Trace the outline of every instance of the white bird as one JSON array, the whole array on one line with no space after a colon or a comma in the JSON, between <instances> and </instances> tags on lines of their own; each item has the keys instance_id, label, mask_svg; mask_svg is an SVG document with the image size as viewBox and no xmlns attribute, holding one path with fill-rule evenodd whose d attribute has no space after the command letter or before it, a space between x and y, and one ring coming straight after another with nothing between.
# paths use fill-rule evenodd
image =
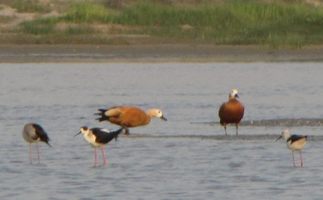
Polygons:
<instances>
[{"instance_id":1,"label":"white bird","mask_svg":"<svg viewBox=\"0 0 323 200\"><path fill-rule=\"evenodd\" d=\"M94 166L98 165L97 164L97 154L96 150L97 148L101 148L102 155L103 161L103 165L107 165L105 164L107 163L105 153L104 146L112 140L114 139L117 140L118 135L123 132L123 130L125 129L121 128L115 131L110 131L106 129L98 128L93 128L89 129L88 127L84 126L80 128L80 132L75 135L76 136L82 133L85 139L94 149Z\"/></svg>"},{"instance_id":2,"label":"white bird","mask_svg":"<svg viewBox=\"0 0 323 200\"><path fill-rule=\"evenodd\" d=\"M29 123L25 125L22 132L23 137L25 140L25 141L29 143L29 156L30 162L31 164L33 159L32 156L32 143L36 143L37 154L38 162L40 162L39 148L37 143L40 142L38 141L44 142L49 146L51 147L50 143L49 145L49 140L50 140L47 134L43 128L38 124L34 123Z\"/></svg>"},{"instance_id":3,"label":"white bird","mask_svg":"<svg viewBox=\"0 0 323 200\"><path fill-rule=\"evenodd\" d=\"M276 140L276 141L282 138L286 141L287 145L287 146L292 152L293 164L295 168L296 166L294 155L294 152L297 151L299 152L301 165L302 168L304 164L302 155L302 151L307 141L307 136L305 135L291 135L289 131L289 130L285 129L281 134Z\"/></svg>"}]
</instances>

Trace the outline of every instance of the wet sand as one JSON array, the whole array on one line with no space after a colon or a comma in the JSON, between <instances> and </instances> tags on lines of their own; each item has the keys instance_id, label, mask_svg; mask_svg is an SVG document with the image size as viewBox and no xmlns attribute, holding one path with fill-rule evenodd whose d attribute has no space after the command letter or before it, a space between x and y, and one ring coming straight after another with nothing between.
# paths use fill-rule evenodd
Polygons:
<instances>
[{"instance_id":1,"label":"wet sand","mask_svg":"<svg viewBox=\"0 0 323 200\"><path fill-rule=\"evenodd\" d=\"M203 45L123 45L116 46L110 45L104 45L100 46L96 45L0 45L0 62L5 63L14 63L53 62L319 62L323 61L323 46L317 46L305 47L298 49L277 49L255 46L225 46Z\"/></svg>"}]
</instances>

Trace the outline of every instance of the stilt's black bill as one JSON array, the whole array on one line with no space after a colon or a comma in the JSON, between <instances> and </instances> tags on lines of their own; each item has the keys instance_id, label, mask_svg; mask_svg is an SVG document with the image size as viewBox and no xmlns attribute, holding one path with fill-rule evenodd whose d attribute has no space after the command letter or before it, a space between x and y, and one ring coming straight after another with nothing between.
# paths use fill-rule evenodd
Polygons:
<instances>
[{"instance_id":1,"label":"stilt's black bill","mask_svg":"<svg viewBox=\"0 0 323 200\"><path fill-rule=\"evenodd\" d=\"M275 142L282 138L282 135L280 135L275 141Z\"/></svg>"},{"instance_id":2,"label":"stilt's black bill","mask_svg":"<svg viewBox=\"0 0 323 200\"><path fill-rule=\"evenodd\" d=\"M78 132L75 136L74 134L74 137L82 133L80 132L82 131Z\"/></svg>"}]
</instances>

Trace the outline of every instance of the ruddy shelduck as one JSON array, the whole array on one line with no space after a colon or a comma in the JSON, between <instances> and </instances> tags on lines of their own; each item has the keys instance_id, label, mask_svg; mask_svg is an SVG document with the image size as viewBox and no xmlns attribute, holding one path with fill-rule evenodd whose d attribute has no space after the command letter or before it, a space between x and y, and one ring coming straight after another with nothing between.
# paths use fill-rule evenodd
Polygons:
<instances>
[{"instance_id":1,"label":"ruddy shelduck","mask_svg":"<svg viewBox=\"0 0 323 200\"><path fill-rule=\"evenodd\" d=\"M224 126L225 134L226 136L227 134L226 128L227 124L231 124L231 123L235 124L236 128L236 135L238 135L238 126L240 122L244 115L244 108L243 104L236 98L239 98L238 91L237 89L232 89L232 90L229 95L229 100L221 105L218 113L220 120L220 124Z\"/></svg>"},{"instance_id":2,"label":"ruddy shelduck","mask_svg":"<svg viewBox=\"0 0 323 200\"><path fill-rule=\"evenodd\" d=\"M130 128L142 126L149 124L152 118L154 117L159 118L165 121L167 121L167 120L160 109L154 108L147 110L146 112L141 109L137 107L129 106L115 106L117 107L113 107L106 109L100 109L98 110L99 112L95 114L100 116L100 117L96 119L101 122L102 121L108 121L114 124L118 125L122 127L127 131L124 133L128 136L129 132L128 128Z\"/></svg>"},{"instance_id":3,"label":"ruddy shelduck","mask_svg":"<svg viewBox=\"0 0 323 200\"><path fill-rule=\"evenodd\" d=\"M300 165L302 168L304 164L302 155L302 151L307 141L307 136L305 135L295 135L294 133L292 136L287 128L286 130L282 131L281 135L276 139L276 141L282 138L286 141L287 147L292 151L293 165L295 167L296 167L296 163L294 157L294 152L297 151L299 152L300 158Z\"/></svg>"}]
</instances>

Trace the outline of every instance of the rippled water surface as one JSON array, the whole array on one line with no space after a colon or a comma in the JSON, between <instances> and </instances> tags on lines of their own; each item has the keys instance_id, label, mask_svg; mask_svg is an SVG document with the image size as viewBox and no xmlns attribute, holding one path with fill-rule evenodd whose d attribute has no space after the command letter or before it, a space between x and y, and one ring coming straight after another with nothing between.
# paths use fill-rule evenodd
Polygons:
<instances>
[{"instance_id":1,"label":"rippled water surface","mask_svg":"<svg viewBox=\"0 0 323 200\"><path fill-rule=\"evenodd\" d=\"M168 199L247 199L251 200L266 199L322 199L323 167L323 129L321 122L323 115L323 68L321 63L209 63L203 64L191 63L143 64L139 63L97 64L93 63L75 64L0 64L0 125L1 131L0 150L0 199ZM114 129L118 127L107 123L97 123L93 114L97 109L122 104L136 105L143 108L160 107L169 121L154 120L146 127L131 129L132 137L120 137L117 142L113 141L107 147L108 166L93 167L93 151L82 137L74 137L81 126L102 127ZM229 136L225 137L223 129L218 123L217 111L220 104L227 100L228 93L233 88L239 88L240 98L246 108L244 120L239 132L241 136L236 138L234 126L228 128ZM44 144L40 144L41 156L40 164L28 164L28 146L23 140L21 134L22 126L28 122L38 122L46 129L51 139L52 149ZM287 126L294 133L311 135L303 154L305 159L305 168L292 168L291 155L283 141L274 142L275 137ZM306 120L319 123L306 124ZM289 123L283 123L287 118Z\"/></svg>"}]
</instances>

